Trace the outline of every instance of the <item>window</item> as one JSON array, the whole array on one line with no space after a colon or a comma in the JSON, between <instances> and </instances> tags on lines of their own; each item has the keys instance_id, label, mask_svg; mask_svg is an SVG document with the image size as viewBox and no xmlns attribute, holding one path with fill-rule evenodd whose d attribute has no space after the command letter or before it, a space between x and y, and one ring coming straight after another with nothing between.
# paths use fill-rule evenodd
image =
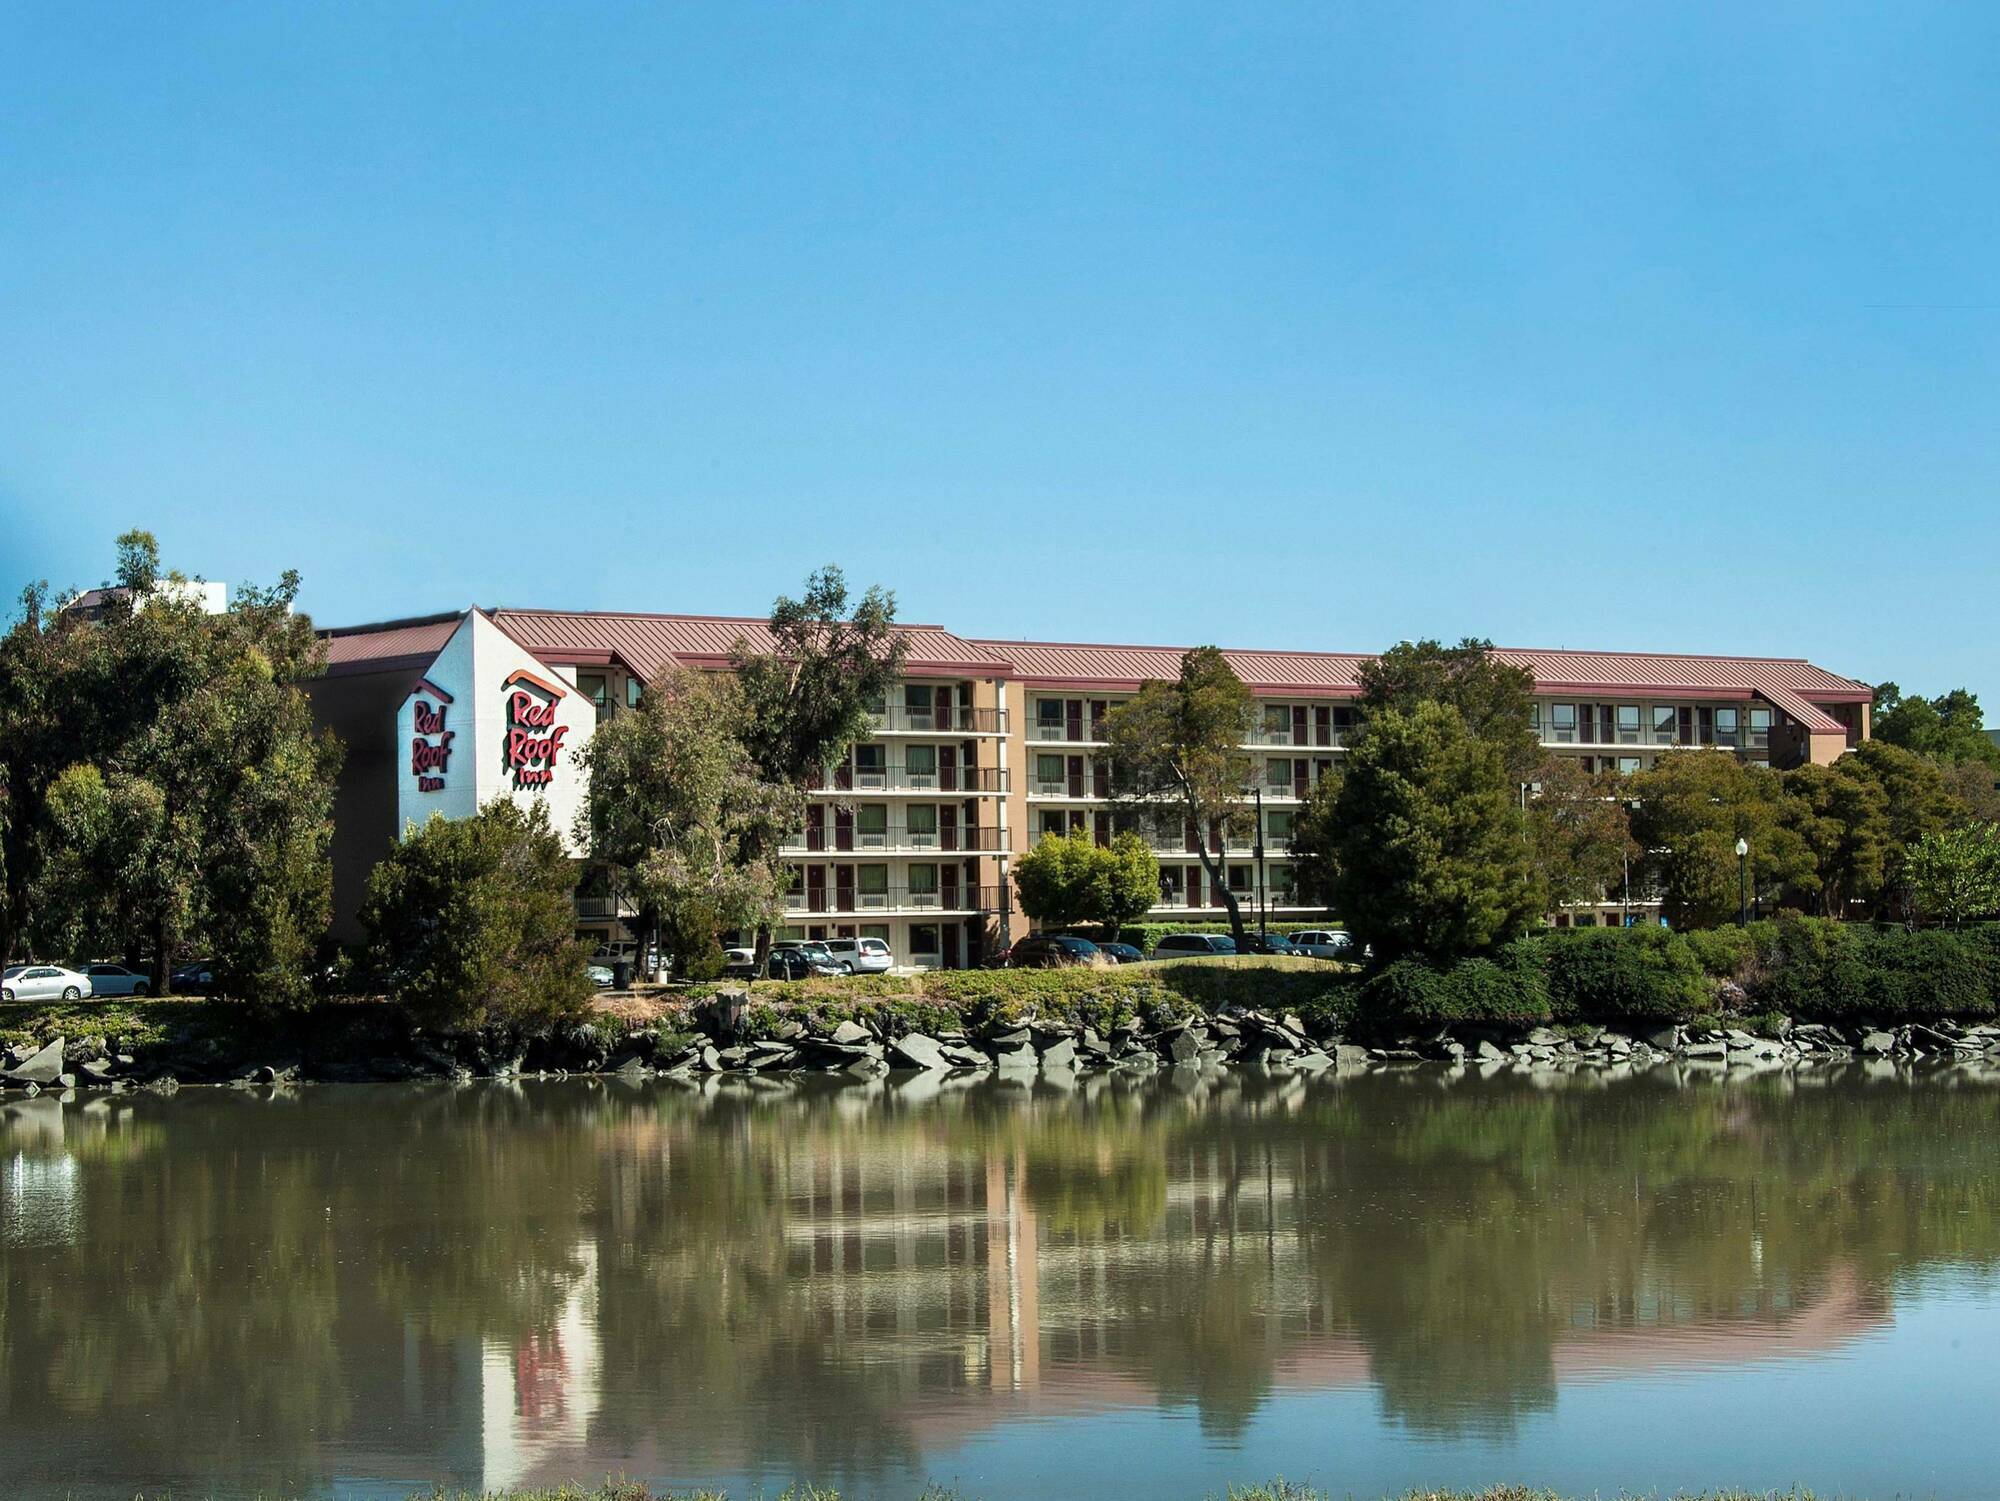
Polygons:
<instances>
[{"instance_id":1,"label":"window","mask_svg":"<svg viewBox=\"0 0 2000 1501\"><path fill-rule=\"evenodd\" d=\"M856 867L856 888L858 893L865 896L885 897L888 889L888 867L883 864L863 864Z\"/></svg>"},{"instance_id":2,"label":"window","mask_svg":"<svg viewBox=\"0 0 2000 1501\"><path fill-rule=\"evenodd\" d=\"M1265 814L1267 843L1275 845L1283 844L1288 845L1293 835L1297 815L1288 809L1281 811L1269 811Z\"/></svg>"},{"instance_id":3,"label":"window","mask_svg":"<svg viewBox=\"0 0 2000 1501\"><path fill-rule=\"evenodd\" d=\"M1244 866L1231 866L1227 872L1227 883L1230 890L1235 893L1246 893L1250 887L1250 869Z\"/></svg>"},{"instance_id":4,"label":"window","mask_svg":"<svg viewBox=\"0 0 2000 1501\"><path fill-rule=\"evenodd\" d=\"M1638 705L1619 705L1616 710L1618 738L1620 744L1640 744L1641 712Z\"/></svg>"},{"instance_id":5,"label":"window","mask_svg":"<svg viewBox=\"0 0 2000 1501\"><path fill-rule=\"evenodd\" d=\"M1048 792L1061 792L1066 784L1063 758L1059 755L1039 754L1036 758L1036 774L1037 790Z\"/></svg>"},{"instance_id":6,"label":"window","mask_svg":"<svg viewBox=\"0 0 2000 1501\"><path fill-rule=\"evenodd\" d=\"M636 709L640 704L643 694L643 682L635 676L627 676L625 680L626 700L627 707Z\"/></svg>"},{"instance_id":7,"label":"window","mask_svg":"<svg viewBox=\"0 0 2000 1501\"><path fill-rule=\"evenodd\" d=\"M1543 714L1543 708L1539 700L1530 703L1529 712L1529 723L1532 730L1538 740L1542 738Z\"/></svg>"},{"instance_id":8,"label":"window","mask_svg":"<svg viewBox=\"0 0 2000 1501\"><path fill-rule=\"evenodd\" d=\"M1285 705L1268 703L1262 706L1262 720L1264 732L1267 737L1277 736L1289 739L1291 732L1291 710Z\"/></svg>"},{"instance_id":9,"label":"window","mask_svg":"<svg viewBox=\"0 0 2000 1501\"><path fill-rule=\"evenodd\" d=\"M1293 761L1288 758L1275 758L1267 761L1266 782L1267 787L1289 793L1293 785Z\"/></svg>"},{"instance_id":10,"label":"window","mask_svg":"<svg viewBox=\"0 0 2000 1501\"><path fill-rule=\"evenodd\" d=\"M1041 698L1036 701L1036 722L1038 734L1045 739L1061 739L1064 723L1064 705L1061 699Z\"/></svg>"},{"instance_id":11,"label":"window","mask_svg":"<svg viewBox=\"0 0 2000 1501\"><path fill-rule=\"evenodd\" d=\"M1639 772L1641 768L1641 759L1637 757L1619 757L1617 767L1620 774L1627 775Z\"/></svg>"},{"instance_id":12,"label":"window","mask_svg":"<svg viewBox=\"0 0 2000 1501\"><path fill-rule=\"evenodd\" d=\"M1672 744L1676 742L1678 718L1676 708L1672 705L1654 705L1653 710L1653 735L1655 744Z\"/></svg>"},{"instance_id":13,"label":"window","mask_svg":"<svg viewBox=\"0 0 2000 1501\"><path fill-rule=\"evenodd\" d=\"M1553 740L1558 743L1574 743L1576 736L1577 718L1576 705L1572 704L1558 703L1551 706Z\"/></svg>"},{"instance_id":14,"label":"window","mask_svg":"<svg viewBox=\"0 0 2000 1501\"><path fill-rule=\"evenodd\" d=\"M857 935L860 939L873 940L887 944L889 937L889 927L885 924L862 924L857 927Z\"/></svg>"},{"instance_id":15,"label":"window","mask_svg":"<svg viewBox=\"0 0 2000 1501\"><path fill-rule=\"evenodd\" d=\"M938 829L938 809L935 805L913 804L906 809L906 826L913 842L924 843L934 843Z\"/></svg>"},{"instance_id":16,"label":"window","mask_svg":"<svg viewBox=\"0 0 2000 1501\"><path fill-rule=\"evenodd\" d=\"M1052 810L1043 810L1040 815L1040 835L1061 837L1066 833L1067 827L1066 815L1062 811Z\"/></svg>"},{"instance_id":17,"label":"window","mask_svg":"<svg viewBox=\"0 0 2000 1501\"><path fill-rule=\"evenodd\" d=\"M1737 742L1739 711L1733 707L1719 707L1714 712L1714 728L1715 744L1723 746L1734 746Z\"/></svg>"},{"instance_id":18,"label":"window","mask_svg":"<svg viewBox=\"0 0 2000 1501\"><path fill-rule=\"evenodd\" d=\"M1750 748L1763 749L1768 748L1773 720L1773 712L1768 708L1752 708L1748 711L1749 741Z\"/></svg>"},{"instance_id":19,"label":"window","mask_svg":"<svg viewBox=\"0 0 2000 1501\"><path fill-rule=\"evenodd\" d=\"M938 867L933 864L912 864L908 869L908 889L912 896L934 896L938 889Z\"/></svg>"},{"instance_id":20,"label":"window","mask_svg":"<svg viewBox=\"0 0 2000 1501\"><path fill-rule=\"evenodd\" d=\"M590 699L601 716L608 707L607 675L599 672L578 673L577 684L579 692Z\"/></svg>"},{"instance_id":21,"label":"window","mask_svg":"<svg viewBox=\"0 0 2000 1501\"><path fill-rule=\"evenodd\" d=\"M882 804L861 804L855 808L855 827L858 838L879 843L886 842L887 820L887 806Z\"/></svg>"},{"instance_id":22,"label":"window","mask_svg":"<svg viewBox=\"0 0 2000 1501\"><path fill-rule=\"evenodd\" d=\"M914 924L910 930L910 952L914 958L936 957L940 950L939 929L937 924Z\"/></svg>"},{"instance_id":23,"label":"window","mask_svg":"<svg viewBox=\"0 0 2000 1501\"><path fill-rule=\"evenodd\" d=\"M873 779L879 786L886 778L886 748L879 744L863 744L854 749L856 777Z\"/></svg>"},{"instance_id":24,"label":"window","mask_svg":"<svg viewBox=\"0 0 2000 1501\"><path fill-rule=\"evenodd\" d=\"M864 704L865 711L877 719L885 717L886 713L886 693L879 689Z\"/></svg>"},{"instance_id":25,"label":"window","mask_svg":"<svg viewBox=\"0 0 2000 1501\"><path fill-rule=\"evenodd\" d=\"M920 713L928 715L932 710L934 701L932 691L929 686L920 684L905 684L904 689L904 702L906 710L914 715Z\"/></svg>"},{"instance_id":26,"label":"window","mask_svg":"<svg viewBox=\"0 0 2000 1501\"><path fill-rule=\"evenodd\" d=\"M934 779L937 771L937 747L926 745L910 745L905 750L905 770L913 781L920 778Z\"/></svg>"}]
</instances>

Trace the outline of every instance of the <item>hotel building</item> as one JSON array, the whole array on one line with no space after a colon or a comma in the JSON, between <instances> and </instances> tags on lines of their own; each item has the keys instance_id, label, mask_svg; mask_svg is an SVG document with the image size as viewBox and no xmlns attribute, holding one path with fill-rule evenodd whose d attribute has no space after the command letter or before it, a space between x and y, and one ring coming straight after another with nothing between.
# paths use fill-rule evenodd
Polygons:
<instances>
[{"instance_id":1,"label":"hotel building","mask_svg":"<svg viewBox=\"0 0 2000 1501\"><path fill-rule=\"evenodd\" d=\"M967 967L1029 929L1010 879L1010 862L1046 833L1079 830L1106 842L1114 830L1104 718L1149 680L1177 677L1182 648L971 639L935 626L903 626L904 674L874 713L874 732L810 788L807 822L789 847L797 877L787 900L786 937L876 936L887 940L900 966ZM602 720L637 704L648 682L676 667L727 671L737 641L754 653L772 648L763 619L599 612L473 610L324 631L328 673L310 687L317 720L335 729L349 750L335 806L335 930L350 937L367 874L404 827L435 812L462 817L496 794L543 799L566 839L582 804L583 773L571 757ZM1867 735L1871 687L1799 660L1502 649L1497 655L1533 674L1535 727L1545 747L1595 770L1639 771L1673 747L1716 747L1773 767L1829 762ZM1355 727L1362 654L1224 651L1257 703L1246 745L1262 813L1263 905L1275 921L1313 917L1294 890L1290 845L1295 817L1318 779L1336 766ZM1169 813L1142 826L1161 862L1161 890L1154 920L1219 921L1227 909L1200 861L1203 840L1248 914L1260 901L1253 821L1199 830ZM579 930L607 944L630 943L634 910L600 871L588 871L579 898ZM1597 921L1587 910L1559 915L1563 921Z\"/></svg>"}]
</instances>

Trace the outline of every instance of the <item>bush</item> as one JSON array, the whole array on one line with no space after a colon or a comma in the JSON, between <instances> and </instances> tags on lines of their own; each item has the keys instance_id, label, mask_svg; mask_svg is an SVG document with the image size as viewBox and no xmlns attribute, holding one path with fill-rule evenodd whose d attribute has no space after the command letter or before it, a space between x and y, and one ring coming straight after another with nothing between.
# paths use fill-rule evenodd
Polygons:
<instances>
[{"instance_id":1,"label":"bush","mask_svg":"<svg viewBox=\"0 0 2000 1501\"><path fill-rule=\"evenodd\" d=\"M1978 1016L1993 1015L1998 966L1990 945L1960 932L1887 930L1868 934L1864 946L1868 1009L1875 1015L1905 1017Z\"/></svg>"},{"instance_id":2,"label":"bush","mask_svg":"<svg viewBox=\"0 0 2000 1501\"><path fill-rule=\"evenodd\" d=\"M1729 926L1718 928L1692 930L1681 934L1702 973L1717 979L1745 982L1756 956L1756 942L1751 930Z\"/></svg>"},{"instance_id":3,"label":"bush","mask_svg":"<svg viewBox=\"0 0 2000 1501\"><path fill-rule=\"evenodd\" d=\"M1753 925L1749 933L1756 950L1748 988L1756 1006L1795 1016L1837 1016L1864 1013L1868 1004L1868 978L1863 950L1867 932L1834 922L1786 915L1772 922Z\"/></svg>"},{"instance_id":4,"label":"bush","mask_svg":"<svg viewBox=\"0 0 2000 1501\"><path fill-rule=\"evenodd\" d=\"M1475 957L1442 967L1418 958L1399 959L1379 969L1360 987L1358 1016L1369 1025L1389 1029L1428 1027L1468 1023L1531 1025L1551 1020L1550 998L1528 942L1503 948L1499 961Z\"/></svg>"},{"instance_id":5,"label":"bush","mask_svg":"<svg viewBox=\"0 0 2000 1501\"><path fill-rule=\"evenodd\" d=\"M1552 1014L1562 1021L1607 1021L1616 1019L1681 1020L1707 1007L1708 995L1700 964L1682 935L1657 927L1626 929L1580 929L1529 940L1539 952Z\"/></svg>"},{"instance_id":6,"label":"bush","mask_svg":"<svg viewBox=\"0 0 2000 1501\"><path fill-rule=\"evenodd\" d=\"M471 1027L491 1021L538 1024L583 1013L594 990L587 973L587 950L574 939L574 870L539 801L526 813L508 799L496 798L470 819L447 820L438 815L398 843L371 875L361 914L371 962L390 993L423 1025Z\"/></svg>"}]
</instances>

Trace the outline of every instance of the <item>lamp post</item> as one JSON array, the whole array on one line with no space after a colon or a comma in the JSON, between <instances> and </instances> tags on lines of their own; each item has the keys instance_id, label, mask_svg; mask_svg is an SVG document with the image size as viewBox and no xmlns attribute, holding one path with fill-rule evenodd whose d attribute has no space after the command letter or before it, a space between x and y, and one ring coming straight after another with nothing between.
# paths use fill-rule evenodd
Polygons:
<instances>
[{"instance_id":1,"label":"lamp post","mask_svg":"<svg viewBox=\"0 0 2000 1501\"><path fill-rule=\"evenodd\" d=\"M1734 848L1739 860L1739 893L1740 899L1739 928L1747 927L1749 916L1749 890L1747 864L1747 857L1749 850L1748 840L1740 836Z\"/></svg>"},{"instance_id":2,"label":"lamp post","mask_svg":"<svg viewBox=\"0 0 2000 1501\"><path fill-rule=\"evenodd\" d=\"M1253 853L1257 874L1257 891L1260 940L1268 941L1267 920L1267 906L1265 896L1265 852L1263 838L1263 828L1261 782L1253 783L1253 792L1255 800L1255 824Z\"/></svg>"}]
</instances>

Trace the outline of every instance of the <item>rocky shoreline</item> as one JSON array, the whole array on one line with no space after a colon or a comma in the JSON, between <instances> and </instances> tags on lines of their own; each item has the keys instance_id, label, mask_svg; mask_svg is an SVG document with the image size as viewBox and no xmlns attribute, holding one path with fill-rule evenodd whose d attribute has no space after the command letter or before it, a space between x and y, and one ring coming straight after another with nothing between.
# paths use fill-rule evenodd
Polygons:
<instances>
[{"instance_id":1,"label":"rocky shoreline","mask_svg":"<svg viewBox=\"0 0 2000 1501\"><path fill-rule=\"evenodd\" d=\"M1112 1071L1131 1074L1233 1067L1296 1075L1438 1065L1458 1072L1632 1070L1677 1063L1715 1070L1792 1068L1853 1060L1964 1065L2000 1079L2000 1023L1947 1020L1891 1025L1767 1022L1754 1031L1725 1021L1611 1026L1460 1025L1404 1035L1376 1035L1292 1014L1237 1007L1166 1021L1125 1020L1109 1028L1029 1014L922 1032L891 1012L830 1021L806 1012L751 1024L748 992L724 990L692 1009L686 1029L589 1023L525 1035L499 1030L440 1034L384 1024L314 1041L208 1035L129 1045L115 1037L48 1038L0 1053L0 1098L86 1090L171 1092L184 1084L264 1085L303 1082L374 1082L610 1074L691 1081L710 1076L832 1075L865 1080L889 1075L985 1072L1024 1078Z\"/></svg>"}]
</instances>

